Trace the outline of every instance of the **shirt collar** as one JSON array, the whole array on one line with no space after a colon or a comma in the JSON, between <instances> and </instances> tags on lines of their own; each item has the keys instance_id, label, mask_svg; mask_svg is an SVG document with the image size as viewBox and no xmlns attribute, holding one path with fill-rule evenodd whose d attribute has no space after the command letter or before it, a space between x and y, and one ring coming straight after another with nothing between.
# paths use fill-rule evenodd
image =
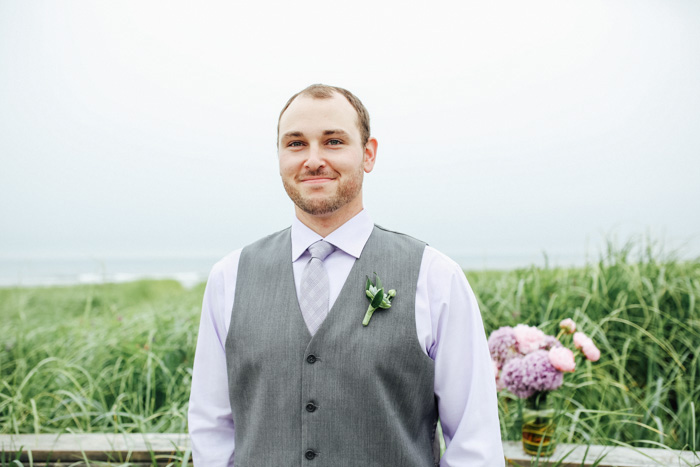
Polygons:
<instances>
[{"instance_id":1,"label":"shirt collar","mask_svg":"<svg viewBox=\"0 0 700 467\"><path fill-rule=\"evenodd\" d=\"M320 240L325 240L350 255L358 259L373 229L374 225L368 211L363 210L327 236L325 239L305 225L295 216L292 222L291 231L292 253L292 262L296 261L307 249L310 245Z\"/></svg>"}]
</instances>

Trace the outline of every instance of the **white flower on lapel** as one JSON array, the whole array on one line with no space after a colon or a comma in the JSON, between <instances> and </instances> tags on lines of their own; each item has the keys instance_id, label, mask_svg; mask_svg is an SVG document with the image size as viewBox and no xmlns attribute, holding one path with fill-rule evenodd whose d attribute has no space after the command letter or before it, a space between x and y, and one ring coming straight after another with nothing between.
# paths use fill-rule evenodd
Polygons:
<instances>
[{"instance_id":1,"label":"white flower on lapel","mask_svg":"<svg viewBox=\"0 0 700 467\"><path fill-rule=\"evenodd\" d=\"M387 309L391 307L391 299L396 296L396 291L392 289L385 293L381 280L378 275L374 272L376 279L374 285L367 276L366 285L366 294L370 301L370 304L362 322L363 326L367 326L374 312L378 309Z\"/></svg>"}]
</instances>

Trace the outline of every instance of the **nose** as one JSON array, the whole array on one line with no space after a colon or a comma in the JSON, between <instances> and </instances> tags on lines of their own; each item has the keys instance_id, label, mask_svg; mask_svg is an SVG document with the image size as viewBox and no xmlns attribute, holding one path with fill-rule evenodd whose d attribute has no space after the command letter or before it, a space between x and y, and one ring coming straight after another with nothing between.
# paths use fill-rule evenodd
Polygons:
<instances>
[{"instance_id":1,"label":"nose","mask_svg":"<svg viewBox=\"0 0 700 467\"><path fill-rule=\"evenodd\" d=\"M325 167L326 163L324 159L318 146L314 144L310 145L307 153L307 157L304 163L304 167L308 170L313 171L323 167Z\"/></svg>"}]
</instances>

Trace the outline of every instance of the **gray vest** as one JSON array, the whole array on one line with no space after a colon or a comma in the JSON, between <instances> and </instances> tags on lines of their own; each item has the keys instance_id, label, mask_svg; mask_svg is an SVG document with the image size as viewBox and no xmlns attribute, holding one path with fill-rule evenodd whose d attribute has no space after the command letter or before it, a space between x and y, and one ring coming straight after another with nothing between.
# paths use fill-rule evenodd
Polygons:
<instances>
[{"instance_id":1,"label":"gray vest","mask_svg":"<svg viewBox=\"0 0 700 467\"><path fill-rule=\"evenodd\" d=\"M434 362L422 350L416 334L415 299L417 280L425 244L410 237L375 227L328 316L313 337L309 333L299 308L292 270L290 229L285 230L267 237L243 249L240 257L231 323L225 345L231 406L235 428L235 467L262 467L308 466L312 467L373 466L429 467L437 464L434 442L437 412L434 390ZM364 290L367 275L373 280L376 271L386 288L398 291L390 309L376 311L367 327L361 325L369 302Z\"/></svg>"}]
</instances>

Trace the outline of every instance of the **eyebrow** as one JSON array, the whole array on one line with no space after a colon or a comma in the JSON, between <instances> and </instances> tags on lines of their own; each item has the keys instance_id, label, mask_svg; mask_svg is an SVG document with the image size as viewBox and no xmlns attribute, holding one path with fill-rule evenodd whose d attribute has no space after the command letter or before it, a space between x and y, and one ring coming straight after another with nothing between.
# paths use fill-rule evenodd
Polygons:
<instances>
[{"instance_id":1,"label":"eyebrow","mask_svg":"<svg viewBox=\"0 0 700 467\"><path fill-rule=\"evenodd\" d=\"M331 135L345 136L345 137L349 136L347 132L341 129L333 129L329 130L325 130L323 133L324 136Z\"/></svg>"},{"instance_id":2,"label":"eyebrow","mask_svg":"<svg viewBox=\"0 0 700 467\"><path fill-rule=\"evenodd\" d=\"M331 135L347 137L350 135L344 130L340 129L329 129L323 131L323 136L327 136ZM282 135L281 139L290 138L295 138L304 137L303 133L299 131L291 131Z\"/></svg>"}]
</instances>

